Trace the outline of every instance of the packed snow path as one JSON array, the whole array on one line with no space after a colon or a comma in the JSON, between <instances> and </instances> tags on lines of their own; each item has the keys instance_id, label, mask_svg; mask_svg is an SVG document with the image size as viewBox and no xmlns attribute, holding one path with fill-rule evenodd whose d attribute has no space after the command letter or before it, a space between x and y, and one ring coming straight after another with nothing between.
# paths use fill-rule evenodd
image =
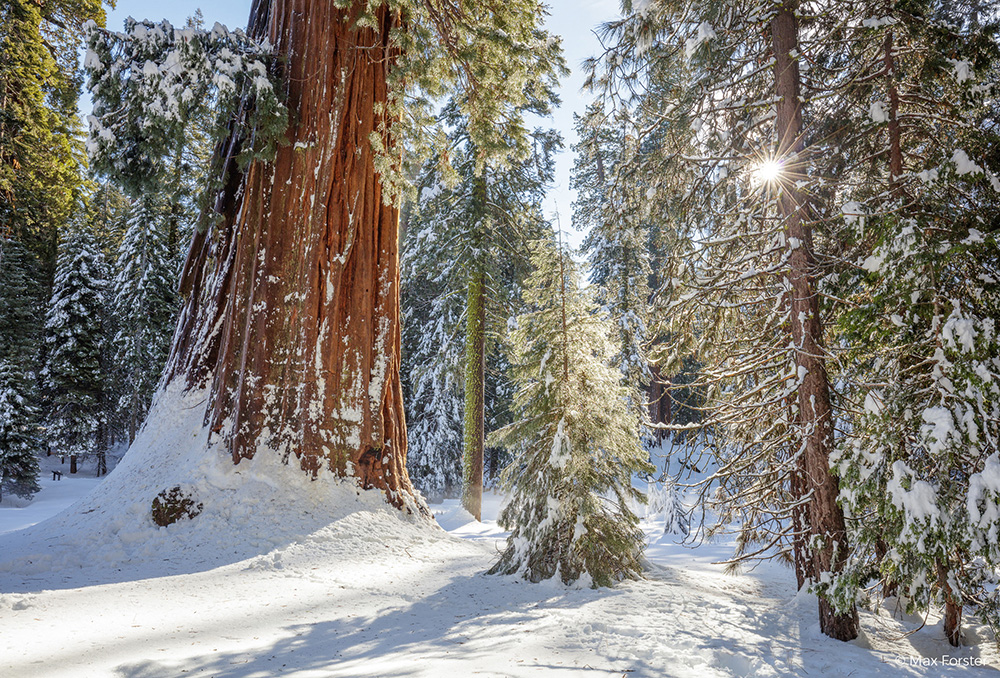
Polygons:
<instances>
[{"instance_id":1,"label":"packed snow path","mask_svg":"<svg viewBox=\"0 0 1000 678\"><path fill-rule=\"evenodd\" d=\"M181 574L144 578L140 564L126 565L119 574L132 573L124 582L88 585L98 572L50 570L24 577L8 570L0 576L0 635L3 647L0 675L22 678L52 676L174 677L184 675L248 677L281 676L600 676L828 676L971 675L968 667L901 666L895 656L976 658L976 650L948 651L938 627L894 643L885 639L902 629L865 614L866 639L846 645L821 637L815 623L815 600L789 597L789 577L727 576L689 553L657 548L666 562L646 581L626 583L611 591L581 590L483 575L494 555L492 539L465 540L401 521L385 512L357 510L298 541L239 562L200 570L191 563L175 563ZM475 522L458 529L475 532ZM881 652L864 648L882 643Z\"/></svg>"},{"instance_id":2,"label":"packed snow path","mask_svg":"<svg viewBox=\"0 0 1000 678\"><path fill-rule=\"evenodd\" d=\"M486 676L742 677L753 676L995 676L999 656L983 628L966 628L971 647L954 650L944 642L938 619L907 637L921 622L862 612L863 636L853 643L834 642L818 633L815 598L795 594L791 571L772 565L732 577L711 563L728 553L727 545L708 545L691 550L660 536L650 520L649 578L606 590L575 589L552 583L528 584L511 577L485 576L503 538L492 521L478 523L453 504L434 508L444 529L386 507L380 496L329 479L311 483L294 469L242 463L238 470L200 449L191 455L166 449L178 437L162 430L151 432L150 456L129 452L118 471L70 510L33 527L0 535L0 676L14 678L77 677L175 678L179 676L263 677ZM175 479L190 471L191 487L209 500L201 517L158 529L148 519L148 503L127 503L125 496L163 484L166 464ZM65 478L59 486L64 493L81 479ZM499 500L493 497L485 512L495 516Z\"/></svg>"}]
</instances>

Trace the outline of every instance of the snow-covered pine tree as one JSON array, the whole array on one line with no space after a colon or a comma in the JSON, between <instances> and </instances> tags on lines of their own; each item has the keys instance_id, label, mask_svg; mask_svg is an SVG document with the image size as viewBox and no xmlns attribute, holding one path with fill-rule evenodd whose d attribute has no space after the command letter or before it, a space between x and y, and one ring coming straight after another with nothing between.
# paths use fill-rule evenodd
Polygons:
<instances>
[{"instance_id":1,"label":"snow-covered pine tree","mask_svg":"<svg viewBox=\"0 0 1000 678\"><path fill-rule=\"evenodd\" d=\"M136 201L129 212L126 231L120 247L111 292L111 311L114 330L114 377L118 415L123 421L130 444L144 418L166 361L178 308L176 289L177 268L168 243L169 229L164 226L168 215L150 196Z\"/></svg>"},{"instance_id":2,"label":"snow-covered pine tree","mask_svg":"<svg viewBox=\"0 0 1000 678\"><path fill-rule=\"evenodd\" d=\"M90 136L86 146L95 170L114 178L131 197L168 190L174 199L171 212L179 217L188 199L181 178L184 174L185 152L192 134L209 134L215 141L224 136L237 110L248 116L245 122L256 130L255 143L241 149L241 159L272 154L278 137L287 124L287 115L269 76L270 58L265 48L239 31L231 32L217 23L210 31L199 28L197 18L189 19L184 28L176 28L168 22L137 21L129 16L121 33L90 25L85 63L94 99L94 114L89 116ZM212 178L199 194L206 200L220 188L219 168L215 166ZM241 109L242 101L254 101L252 113Z\"/></svg>"},{"instance_id":3,"label":"snow-covered pine tree","mask_svg":"<svg viewBox=\"0 0 1000 678\"><path fill-rule=\"evenodd\" d=\"M38 389L34 388L39 358L38 339L41 335L42 325L39 311L40 287L32 258L15 239L0 239L0 478L0 493L13 493L26 498L37 490L39 436L36 409L31 405L38 400Z\"/></svg>"},{"instance_id":4,"label":"snow-covered pine tree","mask_svg":"<svg viewBox=\"0 0 1000 678\"><path fill-rule=\"evenodd\" d=\"M12 238L0 238L0 360L6 360L28 374L38 362L38 340L42 324L38 310L40 293L40 286L37 280L38 275L31 257L18 241Z\"/></svg>"},{"instance_id":5,"label":"snow-covered pine tree","mask_svg":"<svg viewBox=\"0 0 1000 678\"><path fill-rule=\"evenodd\" d=\"M88 227L78 221L72 225L61 244L52 296L47 309L45 328L46 363L41 373L50 408L46 414L47 437L53 451L71 458L71 472L75 472L77 459L91 454L97 457L99 474L105 472L104 450L98 446L97 436L102 417L102 394L106 387L100 349L104 339L106 276L104 260Z\"/></svg>"},{"instance_id":6,"label":"snow-covered pine tree","mask_svg":"<svg viewBox=\"0 0 1000 678\"><path fill-rule=\"evenodd\" d=\"M420 194L404 233L401 260L402 295L401 308L403 319L401 368L406 408L408 457L407 466L414 485L432 503L460 493L462 481L463 374L461 369L464 352L464 294L454 288L456 262L452 254L459 233L453 232L457 224L448 218L451 214L449 190L439 183L439 171L428 165L420 182Z\"/></svg>"},{"instance_id":7,"label":"snow-covered pine tree","mask_svg":"<svg viewBox=\"0 0 1000 678\"><path fill-rule=\"evenodd\" d=\"M652 470L639 443L637 420L626 405L628 391L622 384L620 371L609 365L613 350L608 335L608 325L599 314L587 291L580 288L576 263L549 238L532 243L533 271L527 281L523 297L530 310L518 317L512 338L514 346L513 373L517 386L515 422L493 433L491 442L508 446L517 456L503 474L503 485L512 497L499 516L500 524L511 531L505 551L490 573L517 574L533 582L558 576L565 583L579 581L602 587L639 574L644 538L632 506L646 500L631 484L632 475Z\"/></svg>"},{"instance_id":8,"label":"snow-covered pine tree","mask_svg":"<svg viewBox=\"0 0 1000 678\"><path fill-rule=\"evenodd\" d=\"M853 58L828 64L826 81L843 84L834 90L841 108L859 118L841 147L847 161L837 188L845 225L845 268L836 291L848 300L839 319L841 333L851 350L845 355L848 411L839 457L843 501L857 548L837 595L848 597L875 572L885 591L899 594L908 612L926 611L933 603L944 607L944 633L953 646L960 644L962 607L971 605L993 626L1000 622L996 600L990 597L1000 556L997 469L1000 436L1000 344L994 325L1000 311L1000 216L1000 175L997 96L998 18L981 5L962 6L962 10L936 2L916 2L882 9L879 21L864 21L863 7L850 34Z\"/></svg>"},{"instance_id":9,"label":"snow-covered pine tree","mask_svg":"<svg viewBox=\"0 0 1000 678\"><path fill-rule=\"evenodd\" d=\"M12 494L24 498L29 498L40 489L38 483L39 469L38 454L41 447L37 433L37 420L26 396L25 382L21 373L7 357L0 357L0 499L6 494Z\"/></svg>"},{"instance_id":10,"label":"snow-covered pine tree","mask_svg":"<svg viewBox=\"0 0 1000 678\"><path fill-rule=\"evenodd\" d=\"M629 112L644 157L636 177L657 188L653 207L658 223L671 225L673 245L664 267L664 333L680 339L663 359L665 377L678 370L686 359L696 358L704 365L695 386L705 392L705 426L711 427L718 469L710 480L723 524L739 525L737 559L783 556L795 565L799 585L823 581L841 571L849 546L829 459L833 444L833 417L821 301L815 282L823 277L823 235L812 216L822 209L822 193L811 170L814 149L811 125L823 106L812 107L813 91L799 66L831 43L812 12L800 12L797 0L775 3L756 0L653 0L640 3L624 0L624 18L606 25L607 51L593 62L589 84L601 92L617 116ZM819 596L820 625L825 634L845 641L858 635L858 620L854 605L839 609L827 596Z\"/></svg>"},{"instance_id":11,"label":"snow-covered pine tree","mask_svg":"<svg viewBox=\"0 0 1000 678\"><path fill-rule=\"evenodd\" d=\"M541 205L544 192L553 175L553 156L561 141L553 131L536 130L531 134L532 152L525 158L478 167L477 151L455 106L446 112L454 127L450 166L443 169L440 157L426 164L420 183L422 190L404 241L403 264L406 279L404 342L410 352L405 359L411 377L408 410L408 440L412 447L410 468L428 476L428 488L435 497L448 490L458 460L464 505L475 517L480 518L485 460L485 433L508 422L510 388L506 383L504 339L508 320L520 310L520 288L530 268L527 244L547 231ZM452 454L456 441L464 451L457 461Z\"/></svg>"},{"instance_id":12,"label":"snow-covered pine tree","mask_svg":"<svg viewBox=\"0 0 1000 678\"><path fill-rule=\"evenodd\" d=\"M615 326L614 339L616 350L611 363L622 372L626 385L634 392L629 401L644 422L649 420L643 407L651 377L647 359L650 288L650 227L647 210L643 210L656 191L644 188L632 172L636 167L635 137L627 134L628 120L623 118L618 126L610 120L599 102L589 106L584 115L575 117L575 128L579 137L571 185L577 192L573 216L574 227L587 233L582 248L590 264L590 279L597 289L597 302Z\"/></svg>"},{"instance_id":13,"label":"snow-covered pine tree","mask_svg":"<svg viewBox=\"0 0 1000 678\"><path fill-rule=\"evenodd\" d=\"M689 512L683 501L681 491L677 482L668 477L661 482L650 486L648 497L648 508L647 515L653 522L662 522L664 534L675 534L687 536L690 530L690 519Z\"/></svg>"},{"instance_id":14,"label":"snow-covered pine tree","mask_svg":"<svg viewBox=\"0 0 1000 678\"><path fill-rule=\"evenodd\" d=\"M128 213L132 206L132 202L124 192L115 184L105 179L98 182L87 201L87 220L106 261L115 261L127 226Z\"/></svg>"}]
</instances>

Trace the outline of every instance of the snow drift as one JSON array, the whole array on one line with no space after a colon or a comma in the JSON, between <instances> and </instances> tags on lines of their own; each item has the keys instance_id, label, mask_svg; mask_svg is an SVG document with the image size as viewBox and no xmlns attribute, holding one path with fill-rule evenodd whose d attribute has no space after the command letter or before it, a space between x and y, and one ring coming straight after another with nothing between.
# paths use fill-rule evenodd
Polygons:
<instances>
[{"instance_id":1,"label":"snow drift","mask_svg":"<svg viewBox=\"0 0 1000 678\"><path fill-rule=\"evenodd\" d=\"M89 495L52 519L5 538L0 561L0 573L33 574L55 570L66 572L88 570L87 583L109 582L198 571L243 560L305 538L328 539L339 521L352 522L352 514L365 513L365 543L357 543L359 535L345 536L344 550L373 550L372 544L445 533L415 510L400 511L387 504L382 490L361 490L355 478L342 479L322 470L315 480L292 464L283 464L276 454L263 452L235 466L228 455L210 446L208 429L203 425L206 394L170 387L161 392L136 440L117 468ZM152 500L161 492L178 486L203 507L200 515L159 528L151 518Z\"/></svg>"}]
</instances>

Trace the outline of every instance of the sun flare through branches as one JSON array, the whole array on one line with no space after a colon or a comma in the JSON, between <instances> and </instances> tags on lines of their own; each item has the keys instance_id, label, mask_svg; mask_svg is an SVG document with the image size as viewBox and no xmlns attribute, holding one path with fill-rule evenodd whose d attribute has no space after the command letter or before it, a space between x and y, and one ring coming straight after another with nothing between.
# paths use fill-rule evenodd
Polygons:
<instances>
[{"instance_id":1,"label":"sun flare through branches","mask_svg":"<svg viewBox=\"0 0 1000 678\"><path fill-rule=\"evenodd\" d=\"M761 160L757 165L753 167L753 175L754 181L758 186L768 185L772 185L780 179L782 175L782 162L772 159Z\"/></svg>"}]
</instances>

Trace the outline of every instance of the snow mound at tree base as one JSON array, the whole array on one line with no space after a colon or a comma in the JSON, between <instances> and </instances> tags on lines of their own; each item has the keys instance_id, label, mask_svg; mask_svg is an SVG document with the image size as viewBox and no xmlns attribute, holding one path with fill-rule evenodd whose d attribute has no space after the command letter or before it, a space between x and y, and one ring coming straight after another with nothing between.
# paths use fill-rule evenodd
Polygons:
<instances>
[{"instance_id":1,"label":"snow mound at tree base","mask_svg":"<svg viewBox=\"0 0 1000 678\"><path fill-rule=\"evenodd\" d=\"M0 538L0 571L33 577L58 570L71 585L74 572L91 584L195 572L256 557L303 540L335 543L359 556L368 551L384 559L387 546L418 543L430 539L451 539L430 520L420 516L415 505L401 511L387 504L383 491L360 489L355 480L322 473L314 481L293 463L284 465L276 454L264 452L235 466L228 455L212 448L203 422L206 394L169 388L161 393L142 431L117 468L92 493L62 513L36 526ZM160 528L152 521L151 510L155 496L176 487L203 507L198 515Z\"/></svg>"}]
</instances>

